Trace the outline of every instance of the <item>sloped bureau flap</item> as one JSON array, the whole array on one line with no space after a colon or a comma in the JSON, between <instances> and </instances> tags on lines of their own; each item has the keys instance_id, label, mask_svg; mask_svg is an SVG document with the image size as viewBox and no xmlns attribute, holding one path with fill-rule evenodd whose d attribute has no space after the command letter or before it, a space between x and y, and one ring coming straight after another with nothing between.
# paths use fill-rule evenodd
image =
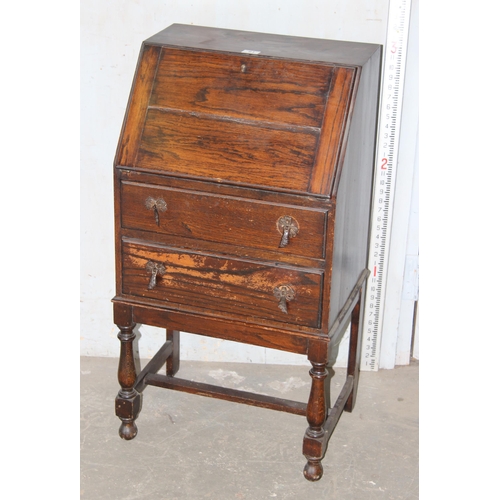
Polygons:
<instances>
[{"instance_id":1,"label":"sloped bureau flap","mask_svg":"<svg viewBox=\"0 0 500 500\"><path fill-rule=\"evenodd\" d=\"M115 162L119 166L183 177L204 179L225 183L324 196L330 196L336 170L340 165L359 72L357 67L321 61L316 63L257 54L218 52L212 48L218 44L212 40L209 51L187 46L177 47L145 43L141 52ZM264 42L250 39L247 43L255 48ZM221 43L222 51L232 41L225 38Z\"/></svg>"}]
</instances>

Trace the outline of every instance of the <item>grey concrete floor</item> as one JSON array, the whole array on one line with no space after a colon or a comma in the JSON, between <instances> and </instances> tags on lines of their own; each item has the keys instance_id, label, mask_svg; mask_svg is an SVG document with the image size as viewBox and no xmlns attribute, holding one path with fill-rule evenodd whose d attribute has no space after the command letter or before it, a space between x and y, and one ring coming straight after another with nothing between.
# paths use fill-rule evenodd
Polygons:
<instances>
[{"instance_id":1,"label":"grey concrete floor","mask_svg":"<svg viewBox=\"0 0 500 500\"><path fill-rule=\"evenodd\" d=\"M118 434L119 420L114 414L114 399L118 390L116 359L82 357L81 365L81 498L90 500L265 499L324 499L363 500L418 499L418 362L391 370L361 373L357 402L353 413L343 413L330 441L323 463L324 475L320 481L312 483L304 479L302 472L305 460L302 454L302 440L307 424L305 417L149 386L144 391L142 411L137 421L138 435L131 441L121 440ZM310 379L307 366L291 366L193 362L181 361L179 377L307 402ZM331 384L333 398L344 383L345 369L338 368Z\"/></svg>"}]
</instances>

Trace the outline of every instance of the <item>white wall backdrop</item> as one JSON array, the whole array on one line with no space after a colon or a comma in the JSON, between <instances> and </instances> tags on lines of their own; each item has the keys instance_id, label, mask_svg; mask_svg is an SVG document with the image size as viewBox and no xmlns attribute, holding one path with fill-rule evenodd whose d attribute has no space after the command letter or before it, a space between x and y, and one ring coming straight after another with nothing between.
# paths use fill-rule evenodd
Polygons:
<instances>
[{"instance_id":1,"label":"white wall backdrop","mask_svg":"<svg viewBox=\"0 0 500 500\"><path fill-rule=\"evenodd\" d=\"M310 37L337 39L384 44L389 0L254 0L248 3L237 0L105 0L81 0L81 354L87 356L119 356L119 343L116 337L117 329L113 323L111 299L114 294L114 262L112 164L138 56L142 41L173 23L189 24ZM183 334L181 341L181 358L239 362L308 364L304 357L286 353ZM140 352L142 357L151 357L164 340L164 330L141 326ZM345 341L341 347L337 365L345 365ZM406 238L407 225L403 224L404 238Z\"/></svg>"}]
</instances>

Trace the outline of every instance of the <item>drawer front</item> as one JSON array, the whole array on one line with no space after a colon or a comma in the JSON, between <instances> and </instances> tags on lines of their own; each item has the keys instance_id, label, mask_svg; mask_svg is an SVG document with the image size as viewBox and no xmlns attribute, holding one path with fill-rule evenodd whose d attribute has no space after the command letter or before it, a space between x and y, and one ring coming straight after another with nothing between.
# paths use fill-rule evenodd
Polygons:
<instances>
[{"instance_id":1,"label":"drawer front","mask_svg":"<svg viewBox=\"0 0 500 500\"><path fill-rule=\"evenodd\" d=\"M122 290L124 294L159 300L176 310L184 306L189 310L212 313L216 312L238 317L262 319L316 328L320 326L320 309L323 275L320 271L278 267L270 263L261 263L182 251L127 240L123 242Z\"/></svg>"},{"instance_id":2,"label":"drawer front","mask_svg":"<svg viewBox=\"0 0 500 500\"><path fill-rule=\"evenodd\" d=\"M155 106L241 119L282 123L301 126L321 127L333 71L331 66L253 57L243 54L238 56L205 52L194 52L172 49L163 49L157 71L149 106Z\"/></svg>"},{"instance_id":3,"label":"drawer front","mask_svg":"<svg viewBox=\"0 0 500 500\"><path fill-rule=\"evenodd\" d=\"M327 211L297 208L284 205L261 202L236 197L212 195L199 192L182 190L129 182L123 182L121 189L122 227L130 229L137 229L219 243L269 250L278 250L282 253L320 259L324 257L324 239ZM289 223L288 240L284 234L287 230L286 223Z\"/></svg>"}]
</instances>

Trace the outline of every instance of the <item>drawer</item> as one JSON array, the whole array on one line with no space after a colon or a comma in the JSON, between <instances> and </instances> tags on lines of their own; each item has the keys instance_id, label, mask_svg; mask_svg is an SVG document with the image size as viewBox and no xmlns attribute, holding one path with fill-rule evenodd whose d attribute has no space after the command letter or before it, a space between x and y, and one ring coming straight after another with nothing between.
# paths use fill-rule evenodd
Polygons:
<instances>
[{"instance_id":1,"label":"drawer","mask_svg":"<svg viewBox=\"0 0 500 500\"><path fill-rule=\"evenodd\" d=\"M275 321L316 328L320 325L320 310L323 276L322 271L278 266L272 263L263 263L183 251L132 240L124 240L122 248L123 261L122 266L122 293L133 296L159 300L166 306L175 309L183 309L241 317Z\"/></svg>"},{"instance_id":2,"label":"drawer","mask_svg":"<svg viewBox=\"0 0 500 500\"><path fill-rule=\"evenodd\" d=\"M297 208L289 205L263 202L236 197L218 195L130 182L121 182L122 227L129 229L136 229L206 241L274 251L279 250L281 253L320 259L324 257L324 245L327 210ZM288 244L282 236L287 229L288 222Z\"/></svg>"},{"instance_id":3,"label":"drawer","mask_svg":"<svg viewBox=\"0 0 500 500\"><path fill-rule=\"evenodd\" d=\"M192 52L174 49L163 49L160 58L149 105L240 119L282 123L301 126L321 127L333 71L332 66L249 56L244 54L236 55L221 54L206 52Z\"/></svg>"}]
</instances>

